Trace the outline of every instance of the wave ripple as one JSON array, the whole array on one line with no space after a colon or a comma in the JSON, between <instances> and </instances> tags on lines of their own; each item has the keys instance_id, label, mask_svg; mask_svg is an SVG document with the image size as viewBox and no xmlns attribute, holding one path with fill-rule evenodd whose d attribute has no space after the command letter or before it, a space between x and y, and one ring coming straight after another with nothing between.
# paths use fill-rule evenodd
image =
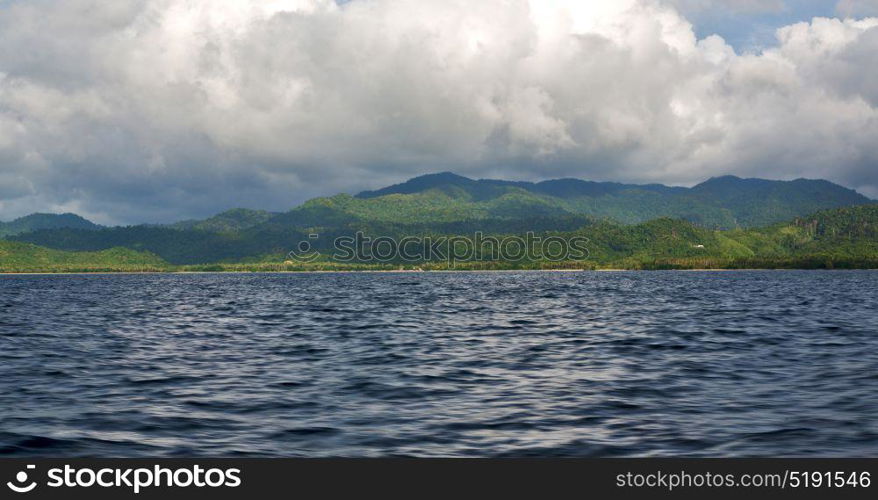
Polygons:
<instances>
[{"instance_id":1,"label":"wave ripple","mask_svg":"<svg viewBox=\"0 0 878 500\"><path fill-rule=\"evenodd\" d=\"M0 454L10 456L587 456L878 456L878 280L877 272L741 272L319 274L247 275L6 276L0 280Z\"/></svg>"}]
</instances>

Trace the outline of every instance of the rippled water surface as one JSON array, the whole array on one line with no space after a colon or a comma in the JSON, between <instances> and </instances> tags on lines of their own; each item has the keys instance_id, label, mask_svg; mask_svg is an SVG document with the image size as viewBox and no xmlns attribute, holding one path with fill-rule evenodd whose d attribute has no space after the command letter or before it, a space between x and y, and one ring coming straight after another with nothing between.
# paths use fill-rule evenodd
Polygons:
<instances>
[{"instance_id":1,"label":"rippled water surface","mask_svg":"<svg viewBox=\"0 0 878 500\"><path fill-rule=\"evenodd\" d=\"M878 455L878 272L451 273L381 274L0 276L0 454L55 456L649 456Z\"/></svg>"}]
</instances>

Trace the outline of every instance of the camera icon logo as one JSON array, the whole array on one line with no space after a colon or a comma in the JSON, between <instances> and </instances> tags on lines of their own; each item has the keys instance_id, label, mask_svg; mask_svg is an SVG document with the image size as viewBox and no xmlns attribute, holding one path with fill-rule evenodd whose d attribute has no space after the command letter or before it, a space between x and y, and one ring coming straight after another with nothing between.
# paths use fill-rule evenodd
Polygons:
<instances>
[{"instance_id":1,"label":"camera icon logo","mask_svg":"<svg viewBox=\"0 0 878 500\"><path fill-rule=\"evenodd\" d=\"M37 487L37 483L32 481L30 484L26 484L29 478L27 471L19 471L15 477L15 482L7 482L7 486L13 491L17 493L28 493ZM25 469L31 470L35 469L35 465L27 465Z\"/></svg>"}]
</instances>

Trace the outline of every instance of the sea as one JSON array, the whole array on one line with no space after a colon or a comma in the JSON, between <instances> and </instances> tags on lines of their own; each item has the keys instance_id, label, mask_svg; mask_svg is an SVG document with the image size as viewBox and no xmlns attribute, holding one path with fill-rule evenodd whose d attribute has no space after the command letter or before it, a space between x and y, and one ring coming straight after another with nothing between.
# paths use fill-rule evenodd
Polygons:
<instances>
[{"instance_id":1,"label":"sea","mask_svg":"<svg viewBox=\"0 0 878 500\"><path fill-rule=\"evenodd\" d=\"M390 273L34 275L0 276L0 456L24 457L739 457L878 456L878 271L749 271L703 272L649 272L482 272Z\"/></svg>"}]
</instances>

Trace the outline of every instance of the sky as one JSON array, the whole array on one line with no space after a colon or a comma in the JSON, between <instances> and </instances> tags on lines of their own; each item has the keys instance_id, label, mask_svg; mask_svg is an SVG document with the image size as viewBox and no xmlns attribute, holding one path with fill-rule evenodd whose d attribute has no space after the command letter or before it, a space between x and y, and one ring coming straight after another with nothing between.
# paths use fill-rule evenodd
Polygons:
<instances>
[{"instance_id":1,"label":"sky","mask_svg":"<svg viewBox=\"0 0 878 500\"><path fill-rule=\"evenodd\" d=\"M164 222L208 216L235 206L284 211L309 198L381 187L426 173L451 171L472 177L529 180L568 177L596 180L691 185L721 174L778 179L824 178L878 197L878 0L349 0L112 0L0 0L0 221L35 212L75 212L103 224Z\"/></svg>"}]
</instances>

